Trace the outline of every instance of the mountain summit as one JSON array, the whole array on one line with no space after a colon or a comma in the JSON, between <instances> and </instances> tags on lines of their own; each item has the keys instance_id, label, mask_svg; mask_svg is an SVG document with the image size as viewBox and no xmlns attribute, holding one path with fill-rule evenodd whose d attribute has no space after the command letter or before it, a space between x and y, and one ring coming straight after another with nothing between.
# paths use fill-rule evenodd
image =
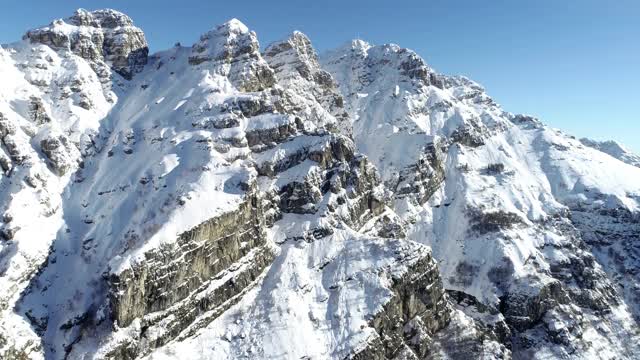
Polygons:
<instances>
[{"instance_id":1,"label":"mountain summit","mask_svg":"<svg viewBox=\"0 0 640 360\"><path fill-rule=\"evenodd\" d=\"M235 18L210 30L191 47L178 46L150 55L144 34L128 16L113 10L78 11L72 16L27 32L22 40L0 48L0 358L7 359L546 359L635 359L640 351L640 169L637 156L612 143L578 140L532 117L506 112L473 80L439 74L414 52L394 44L376 45L357 40L318 56L308 36L297 31L261 51L257 34Z\"/></svg>"}]
</instances>

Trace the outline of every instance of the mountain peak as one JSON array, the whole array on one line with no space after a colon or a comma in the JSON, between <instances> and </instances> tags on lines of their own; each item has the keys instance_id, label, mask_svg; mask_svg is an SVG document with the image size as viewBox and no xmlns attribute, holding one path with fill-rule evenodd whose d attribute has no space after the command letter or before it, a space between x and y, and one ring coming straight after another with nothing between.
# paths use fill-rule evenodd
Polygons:
<instances>
[{"instance_id":1,"label":"mountain peak","mask_svg":"<svg viewBox=\"0 0 640 360\"><path fill-rule=\"evenodd\" d=\"M362 57L367 57L367 51L374 46L367 42L363 40L359 39L354 39L343 43L339 46L333 49L327 50L322 53L320 57L322 59L336 59L345 57L350 54L355 55Z\"/></svg>"},{"instance_id":2,"label":"mountain peak","mask_svg":"<svg viewBox=\"0 0 640 360\"><path fill-rule=\"evenodd\" d=\"M66 19L67 23L77 26L87 26L96 27L113 28L127 26L133 26L133 21L128 15L113 9L101 9L93 11L89 11L79 7L72 16Z\"/></svg>"},{"instance_id":3,"label":"mountain peak","mask_svg":"<svg viewBox=\"0 0 640 360\"><path fill-rule=\"evenodd\" d=\"M224 29L225 31L232 32L240 33L244 34L245 33L249 33L249 28L242 22L238 19L237 18L233 18L229 20L218 26L217 25L217 30L221 30Z\"/></svg>"},{"instance_id":4,"label":"mountain peak","mask_svg":"<svg viewBox=\"0 0 640 360\"><path fill-rule=\"evenodd\" d=\"M265 89L275 82L273 71L262 58L259 51L260 47L256 34L240 21L234 18L218 26L202 35L199 40L193 46L188 64L195 65L206 63L208 67L215 68L215 72L226 74L236 87L247 91Z\"/></svg>"},{"instance_id":5,"label":"mountain peak","mask_svg":"<svg viewBox=\"0 0 640 360\"><path fill-rule=\"evenodd\" d=\"M580 141L583 145L596 149L613 157L628 164L638 167L640 167L640 155L638 155L627 148L622 144L613 140L599 141L587 138L581 138Z\"/></svg>"},{"instance_id":6,"label":"mountain peak","mask_svg":"<svg viewBox=\"0 0 640 360\"><path fill-rule=\"evenodd\" d=\"M372 47L373 46L369 43L361 39L354 39L350 42L350 46L353 50L364 51L365 51Z\"/></svg>"},{"instance_id":7,"label":"mountain peak","mask_svg":"<svg viewBox=\"0 0 640 360\"><path fill-rule=\"evenodd\" d=\"M221 24L201 35L199 40L193 47L192 55L190 58L190 63L197 64L207 61L216 60L222 60L240 56L243 54L251 54L259 51L259 43L256 34L250 31L247 26L237 19L234 18L222 24Z\"/></svg>"},{"instance_id":8,"label":"mountain peak","mask_svg":"<svg viewBox=\"0 0 640 360\"><path fill-rule=\"evenodd\" d=\"M107 9L92 11L78 9L73 15L65 19L54 20L50 25L28 31L23 37L31 42L46 45L57 51L69 51L89 61L109 64L114 71L125 78L129 79L147 63L148 45L143 32L140 28L134 26L131 18L124 14L115 10Z\"/></svg>"},{"instance_id":9,"label":"mountain peak","mask_svg":"<svg viewBox=\"0 0 640 360\"><path fill-rule=\"evenodd\" d=\"M293 57L309 66L316 68L319 68L317 53L313 47L309 38L303 33L297 30L293 32L285 39L269 44L265 50L265 55L267 58L271 58L281 53L287 53L287 56Z\"/></svg>"}]
</instances>

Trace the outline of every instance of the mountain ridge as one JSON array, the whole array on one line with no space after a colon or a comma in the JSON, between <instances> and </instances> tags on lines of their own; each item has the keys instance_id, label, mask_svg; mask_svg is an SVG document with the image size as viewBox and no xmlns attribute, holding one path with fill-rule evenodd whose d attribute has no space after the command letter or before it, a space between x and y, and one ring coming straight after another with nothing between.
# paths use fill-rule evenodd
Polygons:
<instances>
[{"instance_id":1,"label":"mountain ridge","mask_svg":"<svg viewBox=\"0 0 640 360\"><path fill-rule=\"evenodd\" d=\"M236 18L205 33L193 47L178 46L149 56L145 36L125 14L107 10L89 12L79 9L73 17L27 33L24 40L0 51L0 74L13 86L0 93L0 119L3 213L2 223L0 327L0 353L7 357L48 358L278 358L458 358L469 354L491 358L630 358L636 352L640 311L639 259L640 187L633 182L640 170L544 125L536 118L504 112L475 81L436 73L416 53L395 45L371 45L359 40L318 57L307 35L297 32L260 50L257 35Z\"/></svg>"}]
</instances>

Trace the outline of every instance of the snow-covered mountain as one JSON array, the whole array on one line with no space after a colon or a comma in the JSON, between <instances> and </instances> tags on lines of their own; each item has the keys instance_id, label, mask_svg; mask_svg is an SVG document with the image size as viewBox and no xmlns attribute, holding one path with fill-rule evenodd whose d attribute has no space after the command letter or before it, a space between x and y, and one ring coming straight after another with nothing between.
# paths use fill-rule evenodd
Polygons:
<instances>
[{"instance_id":1,"label":"snow-covered mountain","mask_svg":"<svg viewBox=\"0 0 640 360\"><path fill-rule=\"evenodd\" d=\"M395 45L372 45L358 39L319 56L306 36L299 32L261 49L257 35L235 18L207 32L191 47L179 46L149 56L144 34L126 15L112 10L78 11L70 17L27 32L21 41L0 47L0 199L0 359L426 359L493 358L632 359L640 352L640 171L634 155L624 149L571 137L529 116L507 113L473 80L439 74L414 52Z\"/></svg>"},{"instance_id":2,"label":"snow-covered mountain","mask_svg":"<svg viewBox=\"0 0 640 360\"><path fill-rule=\"evenodd\" d=\"M615 141L597 141L585 138L579 140L585 145L594 148L612 156L628 164L640 167L640 156L632 152L619 143Z\"/></svg>"}]
</instances>

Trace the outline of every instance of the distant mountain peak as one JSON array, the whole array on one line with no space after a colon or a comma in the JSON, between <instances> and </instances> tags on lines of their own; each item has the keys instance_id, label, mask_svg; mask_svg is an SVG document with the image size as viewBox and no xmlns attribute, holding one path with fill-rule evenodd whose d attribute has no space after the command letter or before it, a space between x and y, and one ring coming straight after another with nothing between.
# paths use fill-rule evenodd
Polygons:
<instances>
[{"instance_id":1,"label":"distant mountain peak","mask_svg":"<svg viewBox=\"0 0 640 360\"><path fill-rule=\"evenodd\" d=\"M598 141L586 138L581 138L580 141L585 145L596 149L610 155L615 158L628 164L635 166L640 167L640 155L637 154L628 149L623 145L618 142L612 140L602 141Z\"/></svg>"},{"instance_id":2,"label":"distant mountain peak","mask_svg":"<svg viewBox=\"0 0 640 360\"><path fill-rule=\"evenodd\" d=\"M249 29L243 22L236 18L233 18L217 26L216 30L225 32L230 33L239 33L243 34L249 32Z\"/></svg>"}]
</instances>

